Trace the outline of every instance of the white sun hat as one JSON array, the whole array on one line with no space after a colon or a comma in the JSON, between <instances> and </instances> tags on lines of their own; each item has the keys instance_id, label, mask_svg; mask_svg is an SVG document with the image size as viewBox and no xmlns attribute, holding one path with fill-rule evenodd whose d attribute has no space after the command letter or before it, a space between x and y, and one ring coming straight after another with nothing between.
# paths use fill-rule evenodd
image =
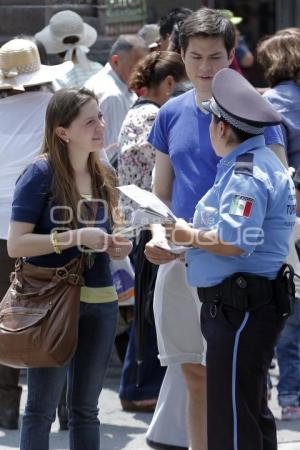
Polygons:
<instances>
[{"instance_id":1,"label":"white sun hat","mask_svg":"<svg viewBox=\"0 0 300 450\"><path fill-rule=\"evenodd\" d=\"M97 39L97 31L92 27L84 22L80 15L70 10L64 10L53 15L50 20L48 25L39 32L35 34L35 38L43 44L48 54L57 54L67 51L65 60L71 60L75 50L79 64L85 65L87 59L85 55Z\"/></svg>"},{"instance_id":2,"label":"white sun hat","mask_svg":"<svg viewBox=\"0 0 300 450\"><path fill-rule=\"evenodd\" d=\"M24 39L14 39L4 44L0 49L0 90L7 89L14 89L23 90L27 87L49 83L58 77L72 69L74 63L68 62L53 66L41 65L39 53L37 47L32 41Z\"/></svg>"}]
</instances>

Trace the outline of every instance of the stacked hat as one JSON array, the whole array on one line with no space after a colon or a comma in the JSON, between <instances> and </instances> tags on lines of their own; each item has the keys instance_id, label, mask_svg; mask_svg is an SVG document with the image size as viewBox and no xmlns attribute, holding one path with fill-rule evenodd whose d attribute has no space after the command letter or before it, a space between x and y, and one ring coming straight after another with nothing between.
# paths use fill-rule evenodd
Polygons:
<instances>
[{"instance_id":1,"label":"stacked hat","mask_svg":"<svg viewBox=\"0 0 300 450\"><path fill-rule=\"evenodd\" d=\"M0 49L0 89L13 89L24 90L26 87L48 83L53 81L54 79L70 70L72 68L73 64L69 62L53 66L41 65L40 58L37 46L32 41L24 39L13 39L3 45Z\"/></svg>"},{"instance_id":2,"label":"stacked hat","mask_svg":"<svg viewBox=\"0 0 300 450\"><path fill-rule=\"evenodd\" d=\"M281 116L271 105L268 101L263 98L257 91L244 77L234 70L228 68L220 70L214 77L212 84L212 92L213 96L211 100L206 102L202 102L203 108L220 118L222 118L227 122L238 129L246 132L250 134L257 135L263 133L265 126L279 124L281 121Z\"/></svg>"}]
</instances>

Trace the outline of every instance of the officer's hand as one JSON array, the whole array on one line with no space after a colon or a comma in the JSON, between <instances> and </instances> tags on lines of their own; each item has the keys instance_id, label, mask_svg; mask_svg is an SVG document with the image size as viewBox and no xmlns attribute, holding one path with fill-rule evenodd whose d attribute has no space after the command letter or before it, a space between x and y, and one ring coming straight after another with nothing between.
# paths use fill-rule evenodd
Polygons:
<instances>
[{"instance_id":1,"label":"officer's hand","mask_svg":"<svg viewBox=\"0 0 300 450\"><path fill-rule=\"evenodd\" d=\"M194 235L192 226L182 219L178 219L175 224L171 225L173 226L168 225L166 228L166 232L168 239L172 242L177 245L191 246L193 242Z\"/></svg>"},{"instance_id":2,"label":"officer's hand","mask_svg":"<svg viewBox=\"0 0 300 450\"><path fill-rule=\"evenodd\" d=\"M146 244L144 253L147 259L152 263L158 265L167 263L176 259L176 255L161 247L167 247L168 245L167 239L163 238L158 239L154 238L151 240Z\"/></svg>"}]
</instances>

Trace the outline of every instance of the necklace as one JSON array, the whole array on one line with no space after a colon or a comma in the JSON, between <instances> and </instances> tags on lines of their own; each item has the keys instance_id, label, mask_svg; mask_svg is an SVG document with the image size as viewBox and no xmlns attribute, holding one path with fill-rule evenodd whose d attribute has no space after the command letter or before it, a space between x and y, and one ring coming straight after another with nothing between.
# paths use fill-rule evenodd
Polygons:
<instances>
[{"instance_id":1,"label":"necklace","mask_svg":"<svg viewBox=\"0 0 300 450\"><path fill-rule=\"evenodd\" d=\"M88 269L91 269L93 267L96 257L96 253L91 251L90 250L87 254L86 261L86 265Z\"/></svg>"}]
</instances>

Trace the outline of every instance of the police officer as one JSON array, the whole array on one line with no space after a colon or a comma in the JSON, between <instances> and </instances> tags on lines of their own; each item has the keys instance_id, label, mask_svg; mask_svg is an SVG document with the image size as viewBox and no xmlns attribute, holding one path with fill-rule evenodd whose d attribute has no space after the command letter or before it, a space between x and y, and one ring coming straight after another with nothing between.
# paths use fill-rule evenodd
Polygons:
<instances>
[{"instance_id":1,"label":"police officer","mask_svg":"<svg viewBox=\"0 0 300 450\"><path fill-rule=\"evenodd\" d=\"M203 302L201 313L201 322L207 343L208 429L208 450L277 450L275 421L267 405L266 388L266 378L277 337L282 328L293 299L292 269L282 265L288 253L288 243L295 220L295 189L287 171L276 156L266 147L263 134L264 126L280 123L280 116L241 75L230 69L223 69L215 75L212 86L213 98L203 104L204 109L212 113L210 128L211 141L217 155L221 157L214 185L199 202L196 208L192 227L180 218L169 232L173 243L195 247L187 252L187 275L189 284L198 288L199 299Z\"/></svg>"}]
</instances>

